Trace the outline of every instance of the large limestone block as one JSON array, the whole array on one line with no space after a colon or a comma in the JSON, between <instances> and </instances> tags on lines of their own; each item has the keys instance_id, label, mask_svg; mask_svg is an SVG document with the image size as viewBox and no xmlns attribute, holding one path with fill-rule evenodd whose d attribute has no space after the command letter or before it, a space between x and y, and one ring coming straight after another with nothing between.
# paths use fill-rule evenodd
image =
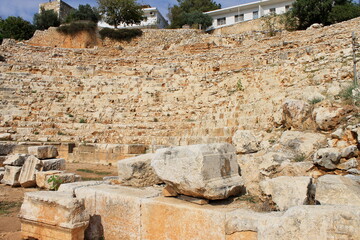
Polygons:
<instances>
[{"instance_id":1,"label":"large limestone block","mask_svg":"<svg viewBox=\"0 0 360 240\"><path fill-rule=\"evenodd\" d=\"M320 202L321 205L329 205L333 204L342 205L355 205L360 206L360 184L353 180L349 178L343 176L333 175L325 175L317 179L316 188L316 200Z\"/></svg>"},{"instance_id":2,"label":"large limestone block","mask_svg":"<svg viewBox=\"0 0 360 240\"><path fill-rule=\"evenodd\" d=\"M0 169L0 181L3 179L5 171L2 169Z\"/></svg>"},{"instance_id":3,"label":"large limestone block","mask_svg":"<svg viewBox=\"0 0 360 240\"><path fill-rule=\"evenodd\" d=\"M237 210L228 214L226 225L226 233L231 236L237 233L250 231L257 232L257 240L285 240L296 239L303 240L314 239L318 240L339 239L360 239L360 230L358 227L360 223L360 207L356 206L345 206L341 205L325 206L314 206L304 205L302 206L296 206L291 208L285 212L267 213L259 213L242 209Z\"/></svg>"},{"instance_id":4,"label":"large limestone block","mask_svg":"<svg viewBox=\"0 0 360 240\"><path fill-rule=\"evenodd\" d=\"M165 182L170 186L175 189L178 193L195 197L200 197L212 200L221 199L225 199L230 196L240 194L243 190L243 181L239 174L239 167L236 160L235 150L233 146L227 143L221 143L219 144L205 144L185 146L161 149L157 150L151 164L155 170L156 174Z\"/></svg>"},{"instance_id":5,"label":"large limestone block","mask_svg":"<svg viewBox=\"0 0 360 240\"><path fill-rule=\"evenodd\" d=\"M81 188L93 186L100 185L109 184L109 181L84 181L82 182L64 183L60 185L59 189L57 190L60 192L69 192L75 195L75 190L79 188Z\"/></svg>"},{"instance_id":6,"label":"large limestone block","mask_svg":"<svg viewBox=\"0 0 360 240\"><path fill-rule=\"evenodd\" d=\"M286 99L283 105L283 120L285 124L285 126L290 127L292 127L296 129L305 129L309 128L312 124L311 117L311 106L307 103L301 100L287 99Z\"/></svg>"},{"instance_id":7,"label":"large limestone block","mask_svg":"<svg viewBox=\"0 0 360 240\"><path fill-rule=\"evenodd\" d=\"M15 187L20 185L19 181L18 181L21 170L21 167L13 166L5 166L5 169L3 178L1 181L1 183Z\"/></svg>"},{"instance_id":8,"label":"large limestone block","mask_svg":"<svg viewBox=\"0 0 360 240\"><path fill-rule=\"evenodd\" d=\"M266 226L262 226L258 234L258 240L271 240L275 239L280 240L299 239L303 240L314 239L318 240L339 239L360 239L360 231L359 227L360 221L360 208L356 206L298 206L290 209L281 217Z\"/></svg>"},{"instance_id":9,"label":"large limestone block","mask_svg":"<svg viewBox=\"0 0 360 240\"><path fill-rule=\"evenodd\" d=\"M3 164L5 165L18 166L23 166L23 165L25 161L29 155L25 154L14 154L6 157L6 159Z\"/></svg>"},{"instance_id":10,"label":"large limestone block","mask_svg":"<svg viewBox=\"0 0 360 240\"><path fill-rule=\"evenodd\" d=\"M142 201L148 198L152 198L160 195L161 191L153 188L135 188L117 185L103 185L75 188L75 195L79 198L85 199L85 207L87 214L91 216L91 221L95 226L90 225L86 232L86 236L95 236L99 229L103 229L104 236L97 236L95 237L116 240L123 240L127 239L132 240L143 240L140 235L140 230L142 225L141 221Z\"/></svg>"},{"instance_id":11,"label":"large limestone block","mask_svg":"<svg viewBox=\"0 0 360 240\"><path fill-rule=\"evenodd\" d=\"M42 171L59 170L65 170L66 162L65 164L65 159L59 158L55 158L57 159L51 159L41 160L42 167L41 168Z\"/></svg>"},{"instance_id":12,"label":"large limestone block","mask_svg":"<svg viewBox=\"0 0 360 240\"><path fill-rule=\"evenodd\" d=\"M20 217L22 224L22 234L23 238L50 239L54 239L58 240L65 239L84 239L84 232L89 220L89 216L86 214L83 201L73 197L72 193L60 192L49 192L36 192L26 193L24 197L24 201L21 207L20 213Z\"/></svg>"},{"instance_id":13,"label":"large limestone block","mask_svg":"<svg viewBox=\"0 0 360 240\"><path fill-rule=\"evenodd\" d=\"M144 200L142 205L141 220L142 225L141 232L142 239L151 240L198 240L202 239L221 240L225 240L225 217L226 210L222 209L216 209L205 205L201 206L176 199L160 197L161 198L149 199Z\"/></svg>"},{"instance_id":14,"label":"large limestone block","mask_svg":"<svg viewBox=\"0 0 360 240\"><path fill-rule=\"evenodd\" d=\"M36 184L39 188L43 188L50 189L50 186L52 186L52 184L48 182L51 176L62 173L62 171L41 171L36 173Z\"/></svg>"},{"instance_id":15,"label":"large limestone block","mask_svg":"<svg viewBox=\"0 0 360 240\"><path fill-rule=\"evenodd\" d=\"M74 173L66 173L62 171L48 171L44 172L37 172L36 177L36 182L38 186L42 188L55 190L64 183L71 183L81 181L81 176ZM54 173L54 172L58 172L59 173Z\"/></svg>"},{"instance_id":16,"label":"large limestone block","mask_svg":"<svg viewBox=\"0 0 360 240\"><path fill-rule=\"evenodd\" d=\"M40 170L41 168L41 160L32 155L30 155L26 160L22 168L21 172L19 176L19 181L22 187L35 187L36 185L36 172Z\"/></svg>"},{"instance_id":17,"label":"large limestone block","mask_svg":"<svg viewBox=\"0 0 360 240\"><path fill-rule=\"evenodd\" d=\"M252 153L256 152L260 149L259 145L259 141L257 140L255 135L252 131L248 130L237 130L232 138L232 143L234 144L237 153L243 153L247 154L248 153Z\"/></svg>"},{"instance_id":18,"label":"large limestone block","mask_svg":"<svg viewBox=\"0 0 360 240\"><path fill-rule=\"evenodd\" d=\"M8 143L0 143L0 155L7 155L11 154L14 149L16 146L16 144Z\"/></svg>"},{"instance_id":19,"label":"large limestone block","mask_svg":"<svg viewBox=\"0 0 360 240\"><path fill-rule=\"evenodd\" d=\"M313 118L320 129L326 131L335 129L345 117L345 109L341 108L327 107L319 107L314 110L312 114Z\"/></svg>"},{"instance_id":20,"label":"large limestone block","mask_svg":"<svg viewBox=\"0 0 360 240\"><path fill-rule=\"evenodd\" d=\"M295 131L285 131L281 136L280 140L280 144L296 153L301 154L305 154L305 156L307 156L311 154L321 146L324 146L326 143L326 136L322 134L318 133L305 132Z\"/></svg>"},{"instance_id":21,"label":"large limestone block","mask_svg":"<svg viewBox=\"0 0 360 240\"><path fill-rule=\"evenodd\" d=\"M151 161L155 154L146 154L118 161L118 172L119 180L123 185L138 186L136 187L153 186L151 185L162 183L162 181L156 174L152 166L151 165Z\"/></svg>"},{"instance_id":22,"label":"large limestone block","mask_svg":"<svg viewBox=\"0 0 360 240\"><path fill-rule=\"evenodd\" d=\"M48 145L46 146L39 146L29 147L28 149L28 153L35 156L40 159L46 159L55 158L58 156L58 152L56 147L54 146Z\"/></svg>"},{"instance_id":23,"label":"large limestone block","mask_svg":"<svg viewBox=\"0 0 360 240\"><path fill-rule=\"evenodd\" d=\"M331 170L336 169L336 166L339 162L341 158L341 154L338 149L334 148L321 148L323 149L319 149L314 155L313 162L318 165Z\"/></svg>"},{"instance_id":24,"label":"large limestone block","mask_svg":"<svg viewBox=\"0 0 360 240\"><path fill-rule=\"evenodd\" d=\"M265 195L271 196L273 202L276 204L280 211L288 210L287 209L294 206L308 204L311 199L308 199L312 188L312 179L309 177L292 177L282 176L279 177L262 181L260 184L261 189Z\"/></svg>"},{"instance_id":25,"label":"large limestone block","mask_svg":"<svg viewBox=\"0 0 360 240\"><path fill-rule=\"evenodd\" d=\"M4 162L5 162L7 157L5 156L0 156L0 167L3 167L4 166Z\"/></svg>"}]
</instances>

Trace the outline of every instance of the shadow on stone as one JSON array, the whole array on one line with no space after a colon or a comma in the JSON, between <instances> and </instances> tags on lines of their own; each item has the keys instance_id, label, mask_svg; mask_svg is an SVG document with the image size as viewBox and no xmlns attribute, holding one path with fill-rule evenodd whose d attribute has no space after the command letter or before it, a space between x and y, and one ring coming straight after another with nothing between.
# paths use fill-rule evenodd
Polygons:
<instances>
[{"instance_id":1,"label":"shadow on stone","mask_svg":"<svg viewBox=\"0 0 360 240\"><path fill-rule=\"evenodd\" d=\"M89 224L86 230L85 229L84 239L87 240L103 240L104 238L104 231L100 215L92 215L94 216L90 216L90 219Z\"/></svg>"}]
</instances>

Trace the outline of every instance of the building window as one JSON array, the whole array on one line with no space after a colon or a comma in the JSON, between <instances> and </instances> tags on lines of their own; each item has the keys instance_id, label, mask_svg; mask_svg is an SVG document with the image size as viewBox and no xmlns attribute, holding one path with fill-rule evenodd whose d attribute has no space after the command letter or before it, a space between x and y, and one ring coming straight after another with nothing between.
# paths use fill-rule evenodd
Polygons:
<instances>
[{"instance_id":1,"label":"building window","mask_svg":"<svg viewBox=\"0 0 360 240\"><path fill-rule=\"evenodd\" d=\"M258 11L253 11L253 19L258 19L259 15L258 16Z\"/></svg>"},{"instance_id":2,"label":"building window","mask_svg":"<svg viewBox=\"0 0 360 240\"><path fill-rule=\"evenodd\" d=\"M225 25L226 23L226 18L224 17L225 18L221 18L217 19L217 25Z\"/></svg>"},{"instance_id":3,"label":"building window","mask_svg":"<svg viewBox=\"0 0 360 240\"><path fill-rule=\"evenodd\" d=\"M269 12L270 10L270 14L275 14L276 12L276 8L270 8Z\"/></svg>"},{"instance_id":4,"label":"building window","mask_svg":"<svg viewBox=\"0 0 360 240\"><path fill-rule=\"evenodd\" d=\"M240 15L235 15L235 22L243 22L244 20L244 14L238 14Z\"/></svg>"},{"instance_id":5,"label":"building window","mask_svg":"<svg viewBox=\"0 0 360 240\"><path fill-rule=\"evenodd\" d=\"M285 8L285 12L288 12L291 8L291 6L290 5L286 5Z\"/></svg>"}]
</instances>

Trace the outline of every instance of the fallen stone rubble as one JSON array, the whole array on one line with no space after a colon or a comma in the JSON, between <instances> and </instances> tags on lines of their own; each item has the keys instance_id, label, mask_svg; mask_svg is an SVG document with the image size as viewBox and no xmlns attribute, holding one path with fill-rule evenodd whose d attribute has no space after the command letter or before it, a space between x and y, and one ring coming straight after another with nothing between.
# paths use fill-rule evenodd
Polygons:
<instances>
[{"instance_id":1,"label":"fallen stone rubble","mask_svg":"<svg viewBox=\"0 0 360 240\"><path fill-rule=\"evenodd\" d=\"M3 161L4 166L3 170L0 170L0 176L1 183L15 187L19 187L19 186L27 188L32 187L37 187L54 190L54 188L58 188L58 184L80 181L81 177L73 173L65 173L65 159L61 158L56 158L58 154L56 147L49 145L45 146L29 147L28 152L30 154L15 154L7 155L4 162Z\"/></svg>"},{"instance_id":2,"label":"fallen stone rubble","mask_svg":"<svg viewBox=\"0 0 360 240\"><path fill-rule=\"evenodd\" d=\"M277 211L264 211L260 212L245 208L240 209L235 205L224 204L218 200L212 200L206 192L211 192L223 198L229 198L220 189L226 192L233 179L237 179L238 186L247 186L246 176L242 174L242 168L234 165L236 148L228 144L208 144L158 149L156 153L118 161L119 178L115 181L110 180L104 181L78 182L62 184L57 192L45 192L27 193L20 214L24 238L55 239L61 238L47 238L48 234L61 234L62 239L145 239L149 240L174 239L211 239L220 240L259 239L263 240L284 239L358 239L360 235L358 227L360 220L360 184L350 177L332 173L321 176L276 176L272 174L258 182L261 200L274 202ZM250 196L249 193L238 191L235 196ZM315 169L317 164L309 159L308 161ZM193 190L201 188L202 196ZM42 179L46 176L46 172L40 173ZM355 154L344 154L349 158ZM200 198L211 199L204 202ZM199 182L190 182L195 178ZM233 178L228 182L226 178ZM154 174L159 177L154 179Z\"/></svg>"}]
</instances>

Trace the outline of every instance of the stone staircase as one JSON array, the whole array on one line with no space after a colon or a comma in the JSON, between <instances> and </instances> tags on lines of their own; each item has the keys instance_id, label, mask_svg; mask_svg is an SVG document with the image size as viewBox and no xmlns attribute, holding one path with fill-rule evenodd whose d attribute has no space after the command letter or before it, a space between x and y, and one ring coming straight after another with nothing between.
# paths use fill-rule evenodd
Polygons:
<instances>
[{"instance_id":1,"label":"stone staircase","mask_svg":"<svg viewBox=\"0 0 360 240\"><path fill-rule=\"evenodd\" d=\"M360 33L356 27L360 20L355 19L350 21L321 29L287 33L271 38L247 35L219 36L190 32L185 36L181 36L181 31L165 31L147 30L142 37L131 43L121 43L122 51L117 47L86 49L74 49L33 46L28 44L7 42L0 46L0 54L6 58L6 62L0 62L0 133L11 133L11 140L20 141L32 141L69 142L160 145L178 145L230 141L236 129L254 129L272 131L281 124L281 104L287 98L304 99L308 100L317 95L326 96L330 94L329 89L339 88L351 80L351 32ZM164 37L161 41L159 34Z\"/></svg>"}]
</instances>

